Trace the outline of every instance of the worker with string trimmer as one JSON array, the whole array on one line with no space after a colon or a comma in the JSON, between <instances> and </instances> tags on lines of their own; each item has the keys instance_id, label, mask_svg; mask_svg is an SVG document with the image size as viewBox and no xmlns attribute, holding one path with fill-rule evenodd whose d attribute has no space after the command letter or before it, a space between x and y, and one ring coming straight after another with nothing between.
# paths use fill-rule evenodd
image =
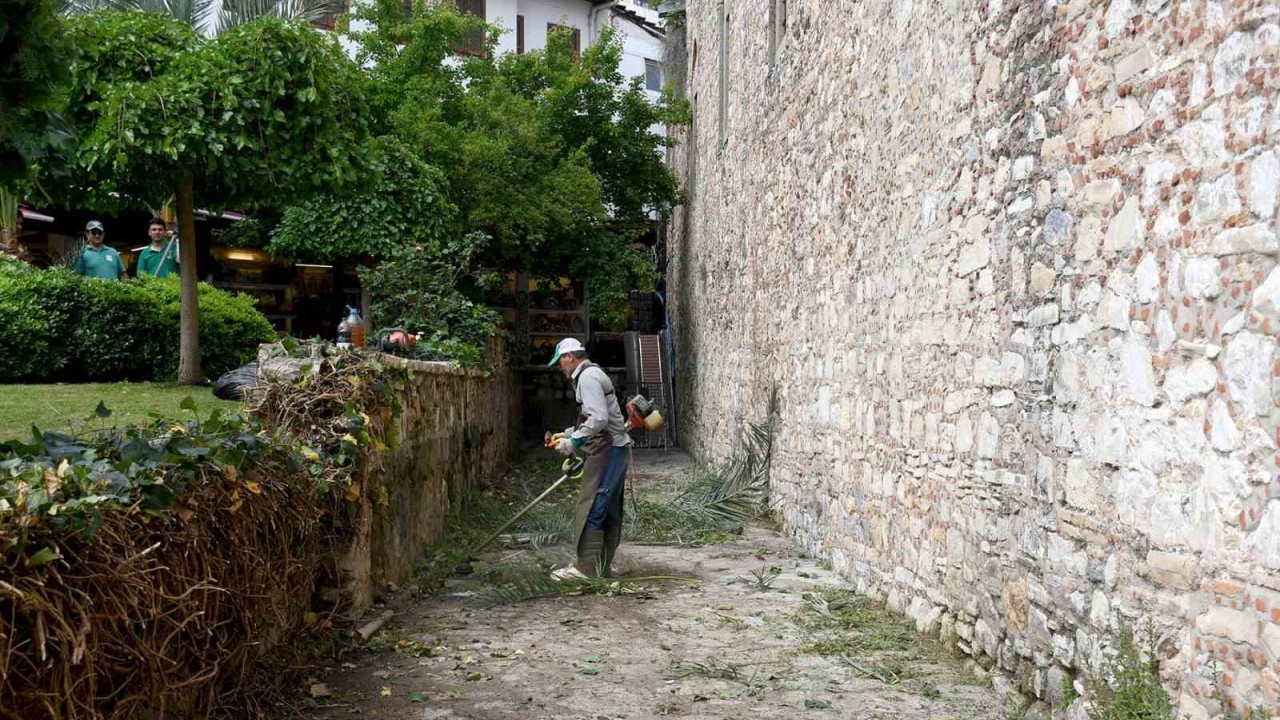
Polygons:
<instances>
[{"instance_id":1,"label":"worker with string trimmer","mask_svg":"<svg viewBox=\"0 0 1280 720\"><path fill-rule=\"evenodd\" d=\"M573 384L578 408L577 424L548 438L548 443L565 456L586 456L585 471L576 505L575 530L576 564L553 572L557 579L610 576L612 561L621 540L623 513L623 492L631 457L629 426L621 411L612 382L602 369L590 361L581 342L574 338L567 338L558 343L549 366L557 366Z\"/></svg>"}]
</instances>

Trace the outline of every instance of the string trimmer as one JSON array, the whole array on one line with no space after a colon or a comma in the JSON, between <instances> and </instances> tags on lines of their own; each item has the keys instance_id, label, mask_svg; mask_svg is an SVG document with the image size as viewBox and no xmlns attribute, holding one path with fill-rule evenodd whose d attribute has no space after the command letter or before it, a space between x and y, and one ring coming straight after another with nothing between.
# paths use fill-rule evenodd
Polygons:
<instances>
[{"instance_id":1,"label":"string trimmer","mask_svg":"<svg viewBox=\"0 0 1280 720\"><path fill-rule=\"evenodd\" d=\"M507 529L540 503L565 481L572 478L576 479L582 476L585 463L585 459L577 456L566 458L562 466L563 475L555 482L499 528L469 550L463 562L455 566L455 575L468 575L473 572L472 563L477 552L497 538Z\"/></svg>"}]
</instances>

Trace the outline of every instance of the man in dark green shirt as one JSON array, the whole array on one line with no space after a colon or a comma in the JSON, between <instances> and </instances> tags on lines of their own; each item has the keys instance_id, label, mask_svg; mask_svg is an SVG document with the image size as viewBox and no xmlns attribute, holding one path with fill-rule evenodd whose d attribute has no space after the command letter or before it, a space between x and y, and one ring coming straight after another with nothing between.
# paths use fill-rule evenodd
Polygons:
<instances>
[{"instance_id":1,"label":"man in dark green shirt","mask_svg":"<svg viewBox=\"0 0 1280 720\"><path fill-rule=\"evenodd\" d=\"M166 222L161 218L155 217L150 220L148 232L151 243L149 247L143 249L137 262L137 275L149 275L159 278L163 278L180 272L177 254L178 254L177 241L169 235Z\"/></svg>"},{"instance_id":2,"label":"man in dark green shirt","mask_svg":"<svg viewBox=\"0 0 1280 720\"><path fill-rule=\"evenodd\" d=\"M82 250L74 265L74 272L84 276L112 280L127 279L127 273L117 251L104 243L105 237L103 223L94 219L85 226L88 243Z\"/></svg>"}]
</instances>

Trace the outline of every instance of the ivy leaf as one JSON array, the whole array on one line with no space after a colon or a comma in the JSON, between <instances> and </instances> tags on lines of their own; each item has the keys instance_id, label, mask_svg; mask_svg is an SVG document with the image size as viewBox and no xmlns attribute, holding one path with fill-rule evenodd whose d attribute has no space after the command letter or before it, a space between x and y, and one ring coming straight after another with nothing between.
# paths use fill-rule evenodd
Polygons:
<instances>
[{"instance_id":1,"label":"ivy leaf","mask_svg":"<svg viewBox=\"0 0 1280 720\"><path fill-rule=\"evenodd\" d=\"M187 396L180 402L180 409L188 411L195 411L197 406L195 401L191 396Z\"/></svg>"},{"instance_id":2,"label":"ivy leaf","mask_svg":"<svg viewBox=\"0 0 1280 720\"><path fill-rule=\"evenodd\" d=\"M54 561L60 559L60 555L56 550L51 547L45 547L30 556L26 558L26 566L33 567L43 565Z\"/></svg>"},{"instance_id":3,"label":"ivy leaf","mask_svg":"<svg viewBox=\"0 0 1280 720\"><path fill-rule=\"evenodd\" d=\"M103 401L101 399L93 412L95 417L104 419L110 417L113 411L106 407Z\"/></svg>"}]
</instances>

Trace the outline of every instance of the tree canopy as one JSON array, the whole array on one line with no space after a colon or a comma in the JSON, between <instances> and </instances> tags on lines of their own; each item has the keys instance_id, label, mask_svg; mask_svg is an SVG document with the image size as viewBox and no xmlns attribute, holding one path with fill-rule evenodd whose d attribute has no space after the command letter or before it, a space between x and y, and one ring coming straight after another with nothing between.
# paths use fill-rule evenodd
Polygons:
<instances>
[{"instance_id":1,"label":"tree canopy","mask_svg":"<svg viewBox=\"0 0 1280 720\"><path fill-rule=\"evenodd\" d=\"M482 232L488 239L476 255L481 266L586 280L591 289L592 311L599 316L616 315L625 304L628 290L652 282L653 264L634 244L650 215L664 216L679 199L676 181L661 157L668 138L651 131L652 125L685 123L687 107L668 98L653 104L636 79L625 83L620 72L622 43L610 28L575 61L568 32L551 34L546 50L495 56L498 28L489 28L486 53L478 57L454 55L454 47L481 23L447 6L417 2L407 14L399 0L379 0L354 11L367 28L350 34L357 46L357 62L368 69L364 76L374 135L395 138L395 146L440 172L432 181L445 191L457 221L441 224L429 203L404 203L409 209L399 221L400 245L442 247L431 235ZM275 234L274 249L314 256L385 254L393 231L367 233L361 220L333 234L299 232L299 212L290 211ZM394 191L403 199L409 177L402 174ZM385 182L384 178L371 178L366 188ZM316 205L342 205L340 197Z\"/></svg>"},{"instance_id":2,"label":"tree canopy","mask_svg":"<svg viewBox=\"0 0 1280 720\"><path fill-rule=\"evenodd\" d=\"M71 19L75 48L68 114L79 133L77 190L96 207L113 202L109 198L134 198L158 206L191 175L197 203L248 208L292 199L358 179L361 140L366 133L367 110L359 92L358 71L331 38L300 24L270 18L234 28L210 40L201 39L187 24L158 13L107 10Z\"/></svg>"},{"instance_id":3,"label":"tree canopy","mask_svg":"<svg viewBox=\"0 0 1280 720\"><path fill-rule=\"evenodd\" d=\"M158 206L176 196L183 264L182 357L179 380L192 383L200 379L193 206L244 208L285 205L363 179L362 143L367 133L368 108L363 100L359 71L331 36L318 33L303 22L269 18L241 25L206 40L188 24L165 14L138 11L102 10L75 17L69 22L75 43L67 113L79 135L70 179L61 189L64 202L80 202L101 210L126 205Z\"/></svg>"},{"instance_id":4,"label":"tree canopy","mask_svg":"<svg viewBox=\"0 0 1280 720\"><path fill-rule=\"evenodd\" d=\"M56 12L52 0L0 0L0 186L10 186L26 176L30 166L47 151L67 138L55 110L60 99L59 91L68 77L65 56L69 48L62 27L62 20Z\"/></svg>"}]
</instances>

